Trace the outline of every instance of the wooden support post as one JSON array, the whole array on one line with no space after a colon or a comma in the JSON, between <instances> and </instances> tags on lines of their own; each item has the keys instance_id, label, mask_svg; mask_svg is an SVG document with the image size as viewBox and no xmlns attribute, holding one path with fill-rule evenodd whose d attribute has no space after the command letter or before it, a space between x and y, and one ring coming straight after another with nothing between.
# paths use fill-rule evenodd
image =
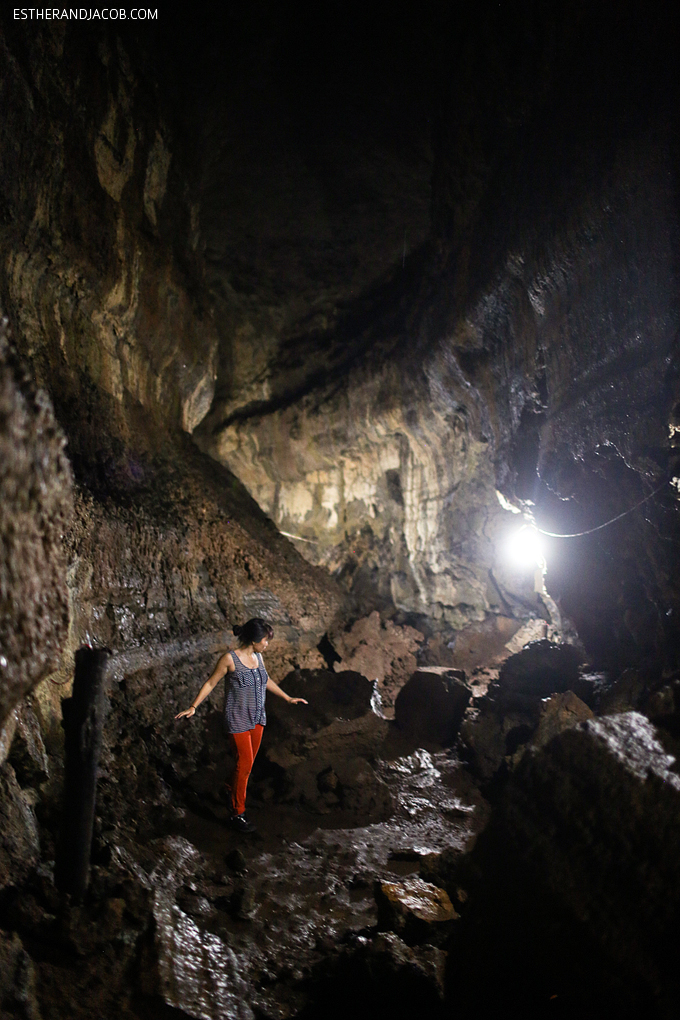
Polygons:
<instances>
[{"instance_id":1,"label":"wooden support post","mask_svg":"<svg viewBox=\"0 0 680 1020\"><path fill-rule=\"evenodd\" d=\"M95 805L98 765L102 747L103 727L108 708L106 683L111 652L107 649L95 649L84 647L76 652L73 690L71 698L62 700L63 725L65 732L65 768L61 833L55 869L55 880L59 889L78 900L82 899L88 884Z\"/></svg>"}]
</instances>

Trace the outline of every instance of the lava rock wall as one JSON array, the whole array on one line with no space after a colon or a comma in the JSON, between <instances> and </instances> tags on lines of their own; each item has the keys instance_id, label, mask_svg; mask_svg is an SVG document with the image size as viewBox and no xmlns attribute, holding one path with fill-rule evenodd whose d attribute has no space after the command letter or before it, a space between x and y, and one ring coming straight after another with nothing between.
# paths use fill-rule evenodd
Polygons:
<instances>
[{"instance_id":1,"label":"lava rock wall","mask_svg":"<svg viewBox=\"0 0 680 1020\"><path fill-rule=\"evenodd\" d=\"M29 374L12 349L6 335L6 321L0 315L0 728L15 704L58 663L67 636L69 615L66 579L66 561L63 539L73 509L73 480L70 465L64 451L65 438L55 419L47 395L36 388Z\"/></svg>"},{"instance_id":2,"label":"lava rock wall","mask_svg":"<svg viewBox=\"0 0 680 1020\"><path fill-rule=\"evenodd\" d=\"M25 375L18 374L2 340L4 409L3 430L3 595L3 716L36 681L49 673L63 688L47 685L40 695L44 727L49 731L72 672L72 652L83 643L107 644L118 657L117 675L226 647L233 623L253 615L267 615L278 631L270 662L272 670L324 664L316 646L341 609L343 594L323 573L308 566L282 538L233 476L203 456L186 436L211 406L217 339L198 262L192 253L190 208L184 197L185 150L174 142L171 110L163 102L154 38L143 30L96 28L76 22L26 25L4 16L0 22L0 87L5 115L0 132L0 290Z\"/></svg>"}]
</instances>

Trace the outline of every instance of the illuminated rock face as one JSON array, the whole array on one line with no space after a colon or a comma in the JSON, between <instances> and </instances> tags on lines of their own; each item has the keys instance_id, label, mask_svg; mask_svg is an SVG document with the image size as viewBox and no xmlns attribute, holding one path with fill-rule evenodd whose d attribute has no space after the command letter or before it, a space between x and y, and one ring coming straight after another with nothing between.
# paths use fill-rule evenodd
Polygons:
<instances>
[{"instance_id":1,"label":"illuminated rock face","mask_svg":"<svg viewBox=\"0 0 680 1020\"><path fill-rule=\"evenodd\" d=\"M436 618L458 629L499 603L489 579L489 568L504 576L508 571L495 547L512 519L497 503L489 445L471 423L462 379L453 391L442 389L436 365L413 382L388 363L368 377L362 368L352 369L339 388L330 384L282 410L236 423L204 446L246 483L246 488L284 532L299 536L297 547L305 558L343 576L368 609L372 600Z\"/></svg>"}]
</instances>

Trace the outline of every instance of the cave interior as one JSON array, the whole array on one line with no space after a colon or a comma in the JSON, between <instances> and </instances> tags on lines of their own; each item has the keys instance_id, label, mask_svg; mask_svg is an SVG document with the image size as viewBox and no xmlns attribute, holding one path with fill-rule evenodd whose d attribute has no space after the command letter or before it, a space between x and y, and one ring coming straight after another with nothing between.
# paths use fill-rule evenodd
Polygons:
<instances>
[{"instance_id":1,"label":"cave interior","mask_svg":"<svg viewBox=\"0 0 680 1020\"><path fill-rule=\"evenodd\" d=\"M317 1020L365 1010L391 1020L427 1010L436 1018L517 1015L665 1020L677 1017L680 914L680 373L678 41L673 3L424 0L419 5L258 0L186 9L2 10L0 15L0 1018ZM252 836L232 831L226 793L232 762L222 719L223 684L192 718L177 720L233 639L232 626L258 616L273 626L266 668L298 706L269 697L266 734L248 786ZM74 785L69 743L80 670L93 699L75 745L92 753ZM68 885L75 817L90 796L81 842L83 888Z\"/></svg>"}]
</instances>

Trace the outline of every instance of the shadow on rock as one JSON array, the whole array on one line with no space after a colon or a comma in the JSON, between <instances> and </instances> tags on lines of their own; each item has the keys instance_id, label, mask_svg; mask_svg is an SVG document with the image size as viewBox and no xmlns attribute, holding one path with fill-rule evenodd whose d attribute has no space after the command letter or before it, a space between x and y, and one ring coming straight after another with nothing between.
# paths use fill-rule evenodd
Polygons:
<instances>
[{"instance_id":1,"label":"shadow on rock","mask_svg":"<svg viewBox=\"0 0 680 1020\"><path fill-rule=\"evenodd\" d=\"M554 736L541 748L527 751L501 792L490 824L466 860L449 860L449 870L438 877L451 890L463 883L470 898L449 949L447 987L462 1009L491 1016L511 1005L525 1016L671 1018L677 1014L678 978L675 949L677 918L680 907L680 780L649 719L631 712L602 719L591 719ZM483 960L494 959L494 982L485 982Z\"/></svg>"}]
</instances>

